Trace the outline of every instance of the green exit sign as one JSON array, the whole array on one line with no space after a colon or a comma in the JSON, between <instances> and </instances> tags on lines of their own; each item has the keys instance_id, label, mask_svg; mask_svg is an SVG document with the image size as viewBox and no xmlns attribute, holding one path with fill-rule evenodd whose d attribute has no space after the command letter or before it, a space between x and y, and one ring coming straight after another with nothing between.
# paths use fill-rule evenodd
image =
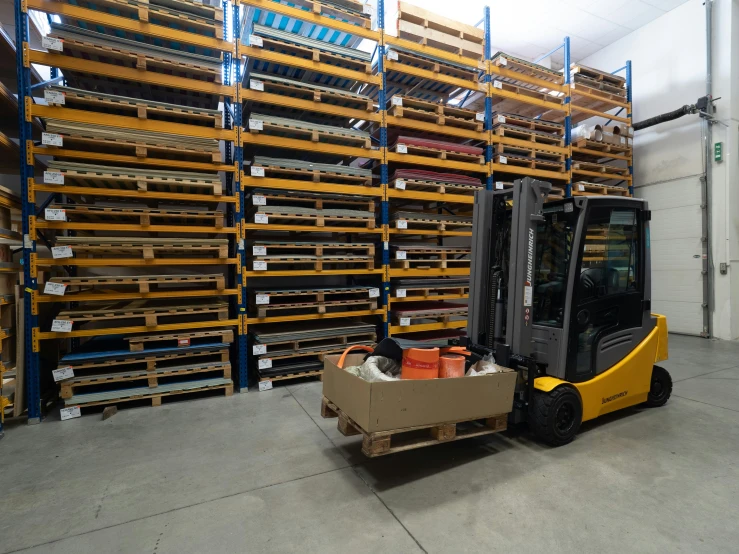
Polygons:
<instances>
[{"instance_id":1,"label":"green exit sign","mask_svg":"<svg viewBox=\"0 0 739 554\"><path fill-rule=\"evenodd\" d=\"M723 146L721 142L718 142L714 144L714 161L717 162L722 162L723 160Z\"/></svg>"}]
</instances>

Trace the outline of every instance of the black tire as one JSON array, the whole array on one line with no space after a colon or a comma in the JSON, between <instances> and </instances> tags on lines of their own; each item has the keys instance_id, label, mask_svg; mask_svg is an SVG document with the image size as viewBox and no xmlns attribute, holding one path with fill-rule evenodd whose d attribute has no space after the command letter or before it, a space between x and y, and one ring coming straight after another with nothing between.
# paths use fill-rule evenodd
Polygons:
<instances>
[{"instance_id":1,"label":"black tire","mask_svg":"<svg viewBox=\"0 0 739 554\"><path fill-rule=\"evenodd\" d=\"M560 386L548 393L535 391L533 401L533 412L531 425L537 438L552 446L562 446L572 441L579 430L582 420L582 405L580 397L574 388L569 386Z\"/></svg>"},{"instance_id":2,"label":"black tire","mask_svg":"<svg viewBox=\"0 0 739 554\"><path fill-rule=\"evenodd\" d=\"M670 374L664 368L654 365L651 380L651 387L645 404L649 407L661 407L667 402L671 395L673 383Z\"/></svg>"}]
</instances>

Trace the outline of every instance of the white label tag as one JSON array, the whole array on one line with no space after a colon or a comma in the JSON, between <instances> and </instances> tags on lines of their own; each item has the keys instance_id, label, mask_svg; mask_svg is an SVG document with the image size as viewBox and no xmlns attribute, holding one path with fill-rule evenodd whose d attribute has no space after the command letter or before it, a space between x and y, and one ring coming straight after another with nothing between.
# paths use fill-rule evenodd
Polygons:
<instances>
[{"instance_id":1,"label":"white label tag","mask_svg":"<svg viewBox=\"0 0 739 554\"><path fill-rule=\"evenodd\" d=\"M266 271L267 269L267 263L266 261L262 261L254 260L253 263L253 270L256 271Z\"/></svg>"},{"instance_id":2,"label":"white label tag","mask_svg":"<svg viewBox=\"0 0 739 554\"><path fill-rule=\"evenodd\" d=\"M406 188L406 182L403 180L398 179L398 180L395 181L395 188L401 190L405 190Z\"/></svg>"},{"instance_id":3,"label":"white label tag","mask_svg":"<svg viewBox=\"0 0 739 554\"><path fill-rule=\"evenodd\" d=\"M24 234L24 248L33 248L34 243L31 239L29 234Z\"/></svg>"},{"instance_id":4,"label":"white label tag","mask_svg":"<svg viewBox=\"0 0 739 554\"><path fill-rule=\"evenodd\" d=\"M263 195L253 195L252 198L252 204L255 205L259 206L263 206L267 204L266 197Z\"/></svg>"},{"instance_id":5,"label":"white label tag","mask_svg":"<svg viewBox=\"0 0 739 554\"><path fill-rule=\"evenodd\" d=\"M506 123L506 119L505 116L499 115L497 117L497 122L500 123Z\"/></svg>"},{"instance_id":6,"label":"white label tag","mask_svg":"<svg viewBox=\"0 0 739 554\"><path fill-rule=\"evenodd\" d=\"M580 184L578 186L578 191L583 192L585 191L585 189L584 185Z\"/></svg>"},{"instance_id":7,"label":"white label tag","mask_svg":"<svg viewBox=\"0 0 739 554\"><path fill-rule=\"evenodd\" d=\"M256 256L268 255L267 254L267 247L262 245L253 245L252 250L252 254Z\"/></svg>"},{"instance_id":8,"label":"white label tag","mask_svg":"<svg viewBox=\"0 0 739 554\"><path fill-rule=\"evenodd\" d=\"M63 138L61 134L42 132L42 144L47 145L61 147L63 146Z\"/></svg>"},{"instance_id":9,"label":"white label tag","mask_svg":"<svg viewBox=\"0 0 739 554\"><path fill-rule=\"evenodd\" d=\"M258 368L261 369L268 369L272 367L272 362L271 358L265 358L263 359L259 359L258 362Z\"/></svg>"},{"instance_id":10,"label":"white label tag","mask_svg":"<svg viewBox=\"0 0 739 554\"><path fill-rule=\"evenodd\" d=\"M253 345L253 355L262 355L266 354L267 350L267 345L263 344L257 344Z\"/></svg>"},{"instance_id":11,"label":"white label tag","mask_svg":"<svg viewBox=\"0 0 739 554\"><path fill-rule=\"evenodd\" d=\"M408 145L402 144L398 144L396 150L398 154L407 154L408 151L407 146Z\"/></svg>"},{"instance_id":12,"label":"white label tag","mask_svg":"<svg viewBox=\"0 0 739 554\"><path fill-rule=\"evenodd\" d=\"M503 164L507 164L507 157L505 156L499 156L499 163Z\"/></svg>"},{"instance_id":13,"label":"white label tag","mask_svg":"<svg viewBox=\"0 0 739 554\"><path fill-rule=\"evenodd\" d=\"M245 248L245 243L244 239L239 239L238 244L238 250L244 250Z\"/></svg>"},{"instance_id":14,"label":"white label tag","mask_svg":"<svg viewBox=\"0 0 739 554\"><path fill-rule=\"evenodd\" d=\"M264 214L258 213L256 214L255 215L254 220L256 224L268 224L269 220L268 214Z\"/></svg>"},{"instance_id":15,"label":"white label tag","mask_svg":"<svg viewBox=\"0 0 739 554\"><path fill-rule=\"evenodd\" d=\"M477 112L475 116L477 121L484 122L485 120L485 116L484 112Z\"/></svg>"},{"instance_id":16,"label":"white label tag","mask_svg":"<svg viewBox=\"0 0 739 554\"><path fill-rule=\"evenodd\" d=\"M625 138L621 137L620 139L620 143L623 144L625 144Z\"/></svg>"},{"instance_id":17,"label":"white label tag","mask_svg":"<svg viewBox=\"0 0 739 554\"><path fill-rule=\"evenodd\" d=\"M65 209L58 209L46 208L44 212L44 219L48 221L67 221Z\"/></svg>"},{"instance_id":18,"label":"white label tag","mask_svg":"<svg viewBox=\"0 0 739 554\"><path fill-rule=\"evenodd\" d=\"M407 326L411 325L411 318L409 317L401 317L400 320L400 326L404 327Z\"/></svg>"},{"instance_id":19,"label":"white label tag","mask_svg":"<svg viewBox=\"0 0 739 554\"><path fill-rule=\"evenodd\" d=\"M396 228L399 229L407 229L407 220L397 220L396 224Z\"/></svg>"},{"instance_id":20,"label":"white label tag","mask_svg":"<svg viewBox=\"0 0 739 554\"><path fill-rule=\"evenodd\" d=\"M406 260L407 258L407 252L405 251L399 250L397 251L396 252L396 260Z\"/></svg>"},{"instance_id":21,"label":"white label tag","mask_svg":"<svg viewBox=\"0 0 739 554\"><path fill-rule=\"evenodd\" d=\"M248 121L249 129L252 130L256 130L260 131L263 130L263 120L253 119L249 119Z\"/></svg>"},{"instance_id":22,"label":"white label tag","mask_svg":"<svg viewBox=\"0 0 739 554\"><path fill-rule=\"evenodd\" d=\"M268 305L270 302L270 295L268 294L256 294L256 304L259 305Z\"/></svg>"},{"instance_id":23,"label":"white label tag","mask_svg":"<svg viewBox=\"0 0 739 554\"><path fill-rule=\"evenodd\" d=\"M396 289L396 290L395 294L396 298L404 298L407 296L407 292L406 289Z\"/></svg>"},{"instance_id":24,"label":"white label tag","mask_svg":"<svg viewBox=\"0 0 739 554\"><path fill-rule=\"evenodd\" d=\"M249 84L250 89L258 91L264 91L264 84L263 82L258 80L250 79Z\"/></svg>"},{"instance_id":25,"label":"white label tag","mask_svg":"<svg viewBox=\"0 0 739 554\"><path fill-rule=\"evenodd\" d=\"M74 374L72 366L66 366L52 371L53 377L55 382L57 382L74 377Z\"/></svg>"},{"instance_id":26,"label":"white label tag","mask_svg":"<svg viewBox=\"0 0 739 554\"><path fill-rule=\"evenodd\" d=\"M62 332L64 333L72 331L73 324L73 320L60 320L54 319L51 328L51 332Z\"/></svg>"},{"instance_id":27,"label":"white label tag","mask_svg":"<svg viewBox=\"0 0 739 554\"><path fill-rule=\"evenodd\" d=\"M497 80L494 80L493 83L494 88L502 89L503 87L502 82Z\"/></svg>"},{"instance_id":28,"label":"white label tag","mask_svg":"<svg viewBox=\"0 0 739 554\"><path fill-rule=\"evenodd\" d=\"M44 90L44 98L48 105L65 105L65 95L62 91L48 90Z\"/></svg>"},{"instance_id":29,"label":"white label tag","mask_svg":"<svg viewBox=\"0 0 739 554\"><path fill-rule=\"evenodd\" d=\"M528 307L532 306L533 292L533 287L529 285L524 287L524 307Z\"/></svg>"},{"instance_id":30,"label":"white label tag","mask_svg":"<svg viewBox=\"0 0 739 554\"><path fill-rule=\"evenodd\" d=\"M265 168L260 166L251 166L250 169L250 175L254 177L264 177L265 175Z\"/></svg>"},{"instance_id":31,"label":"white label tag","mask_svg":"<svg viewBox=\"0 0 739 554\"><path fill-rule=\"evenodd\" d=\"M384 241L384 250L389 250L389 243L388 241Z\"/></svg>"},{"instance_id":32,"label":"white label tag","mask_svg":"<svg viewBox=\"0 0 739 554\"><path fill-rule=\"evenodd\" d=\"M46 36L42 38L42 47L48 50L52 50L61 52L63 49L63 40L58 38L50 37Z\"/></svg>"},{"instance_id":33,"label":"white label tag","mask_svg":"<svg viewBox=\"0 0 739 554\"><path fill-rule=\"evenodd\" d=\"M403 101L402 97L395 97L395 96L391 98L391 105L395 106L399 106L402 107L403 105Z\"/></svg>"},{"instance_id":34,"label":"white label tag","mask_svg":"<svg viewBox=\"0 0 739 554\"><path fill-rule=\"evenodd\" d=\"M46 282L44 288L44 294L55 295L60 296L64 296L67 285L68 284L51 282Z\"/></svg>"},{"instance_id":35,"label":"white label tag","mask_svg":"<svg viewBox=\"0 0 739 554\"><path fill-rule=\"evenodd\" d=\"M259 47L263 47L263 41L262 37L254 35L249 35L249 42L250 46Z\"/></svg>"},{"instance_id":36,"label":"white label tag","mask_svg":"<svg viewBox=\"0 0 739 554\"><path fill-rule=\"evenodd\" d=\"M397 61L398 59L398 54L396 51L390 50L387 53L387 59L393 61Z\"/></svg>"},{"instance_id":37,"label":"white label tag","mask_svg":"<svg viewBox=\"0 0 739 554\"><path fill-rule=\"evenodd\" d=\"M260 381L259 384L259 391L262 392L270 390L272 390L273 386L273 384L271 380L266 380L268 381Z\"/></svg>"},{"instance_id":38,"label":"white label tag","mask_svg":"<svg viewBox=\"0 0 739 554\"><path fill-rule=\"evenodd\" d=\"M370 288L369 291L369 298L378 298L380 295L380 289L378 288Z\"/></svg>"},{"instance_id":39,"label":"white label tag","mask_svg":"<svg viewBox=\"0 0 739 554\"><path fill-rule=\"evenodd\" d=\"M504 188L504 183L502 182L496 182L495 185L495 189L498 190L503 190Z\"/></svg>"},{"instance_id":40,"label":"white label tag","mask_svg":"<svg viewBox=\"0 0 739 554\"><path fill-rule=\"evenodd\" d=\"M81 417L81 412L79 406L75 406L71 407L65 408L60 409L60 416L62 421Z\"/></svg>"},{"instance_id":41,"label":"white label tag","mask_svg":"<svg viewBox=\"0 0 739 554\"><path fill-rule=\"evenodd\" d=\"M54 259L69 258L73 256L73 252L71 246L59 246L57 247L52 247L51 249L52 255Z\"/></svg>"},{"instance_id":42,"label":"white label tag","mask_svg":"<svg viewBox=\"0 0 739 554\"><path fill-rule=\"evenodd\" d=\"M44 183L51 184L64 185L64 173L57 171L44 171L43 178L44 176Z\"/></svg>"},{"instance_id":43,"label":"white label tag","mask_svg":"<svg viewBox=\"0 0 739 554\"><path fill-rule=\"evenodd\" d=\"M507 59L504 57L500 57L498 58L499 62L499 65L507 65Z\"/></svg>"}]
</instances>

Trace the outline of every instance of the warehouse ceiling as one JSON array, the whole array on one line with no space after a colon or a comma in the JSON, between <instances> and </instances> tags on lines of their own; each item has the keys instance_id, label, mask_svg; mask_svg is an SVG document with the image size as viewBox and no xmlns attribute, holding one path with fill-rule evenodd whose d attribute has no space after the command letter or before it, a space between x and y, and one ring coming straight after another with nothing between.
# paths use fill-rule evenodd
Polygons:
<instances>
[{"instance_id":1,"label":"warehouse ceiling","mask_svg":"<svg viewBox=\"0 0 739 554\"><path fill-rule=\"evenodd\" d=\"M578 61L614 42L687 1L683 0L562 0L554 2L550 0L465 0L454 2L447 0L408 0L413 4L462 22L474 25L482 19L484 6L488 5L491 9L491 26L493 53L499 49L534 61L562 43L565 36L570 36L572 60ZM394 21L398 3L386 0L386 21ZM561 50L551 58L553 67L563 67ZM390 28L389 32L394 34L394 29Z\"/></svg>"}]
</instances>

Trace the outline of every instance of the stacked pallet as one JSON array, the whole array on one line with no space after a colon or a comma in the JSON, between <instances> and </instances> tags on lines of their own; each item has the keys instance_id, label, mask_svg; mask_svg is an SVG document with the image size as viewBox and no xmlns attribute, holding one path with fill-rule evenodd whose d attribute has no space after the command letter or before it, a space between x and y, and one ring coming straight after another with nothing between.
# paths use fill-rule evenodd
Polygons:
<instances>
[{"instance_id":1,"label":"stacked pallet","mask_svg":"<svg viewBox=\"0 0 739 554\"><path fill-rule=\"evenodd\" d=\"M162 399L212 391L233 393L230 346L235 341L238 264L236 217L240 208L234 185L235 168L230 160L235 133L219 107L221 99L235 97L235 87L223 84L225 54L233 51L233 45L223 40L224 9L191 0L159 0L139 1L88 0L81 6L71 1L45 4L51 14L56 6L75 5L72 11L61 10L60 23L52 22L48 53L31 54L64 71L65 85L49 85L31 110L44 121L43 146L33 147L32 155L54 156L42 178L34 181L33 192L44 207L35 225L48 249L37 254L40 290L34 301L51 313L38 335L41 341L56 340L62 353L53 373L65 405L62 417L75 417L86 407L122 404L139 400L158 406Z\"/></svg>"},{"instance_id":2,"label":"stacked pallet","mask_svg":"<svg viewBox=\"0 0 739 554\"><path fill-rule=\"evenodd\" d=\"M250 373L258 375L261 391L271 388L273 382L321 375L324 355L343 351L348 345L376 343L384 309L381 294L384 270L380 251L384 229L379 210L384 191L372 171L384 156L373 140L371 129L361 127L357 122L381 123L376 102L361 89L380 85L380 77L371 64L371 54L356 48L363 38L379 43L380 33L371 30L371 18L361 3L350 0L326 3L303 1L287 4L257 0L245 1L242 42L247 57L243 82L244 129L242 134L245 163L243 180L246 208L243 236L246 249L247 322Z\"/></svg>"},{"instance_id":3,"label":"stacked pallet","mask_svg":"<svg viewBox=\"0 0 739 554\"><path fill-rule=\"evenodd\" d=\"M577 64L571 64L572 121L581 124L572 130L572 195L603 194L626 195L632 185L631 170L633 163L633 133L630 116L631 112L626 78ZM598 124L605 119L616 124Z\"/></svg>"},{"instance_id":4,"label":"stacked pallet","mask_svg":"<svg viewBox=\"0 0 739 554\"><path fill-rule=\"evenodd\" d=\"M492 77L493 114L492 127L493 154L492 165L496 188L503 189L517 179L529 176L552 182L554 189L553 198L561 197L569 177L567 170L567 160L569 156L569 137L565 136L564 120L568 112L568 105L565 101L567 88L561 73L502 52L497 52L488 64Z\"/></svg>"},{"instance_id":5,"label":"stacked pallet","mask_svg":"<svg viewBox=\"0 0 739 554\"><path fill-rule=\"evenodd\" d=\"M479 76L482 66L484 30L459 23L404 2L399 2L397 37L386 35L387 104L389 236L388 276L390 292L388 305L389 335L422 340L460 336L466 326L473 194L484 187L490 168L485 157L489 141L484 109L486 86Z\"/></svg>"}]
</instances>

